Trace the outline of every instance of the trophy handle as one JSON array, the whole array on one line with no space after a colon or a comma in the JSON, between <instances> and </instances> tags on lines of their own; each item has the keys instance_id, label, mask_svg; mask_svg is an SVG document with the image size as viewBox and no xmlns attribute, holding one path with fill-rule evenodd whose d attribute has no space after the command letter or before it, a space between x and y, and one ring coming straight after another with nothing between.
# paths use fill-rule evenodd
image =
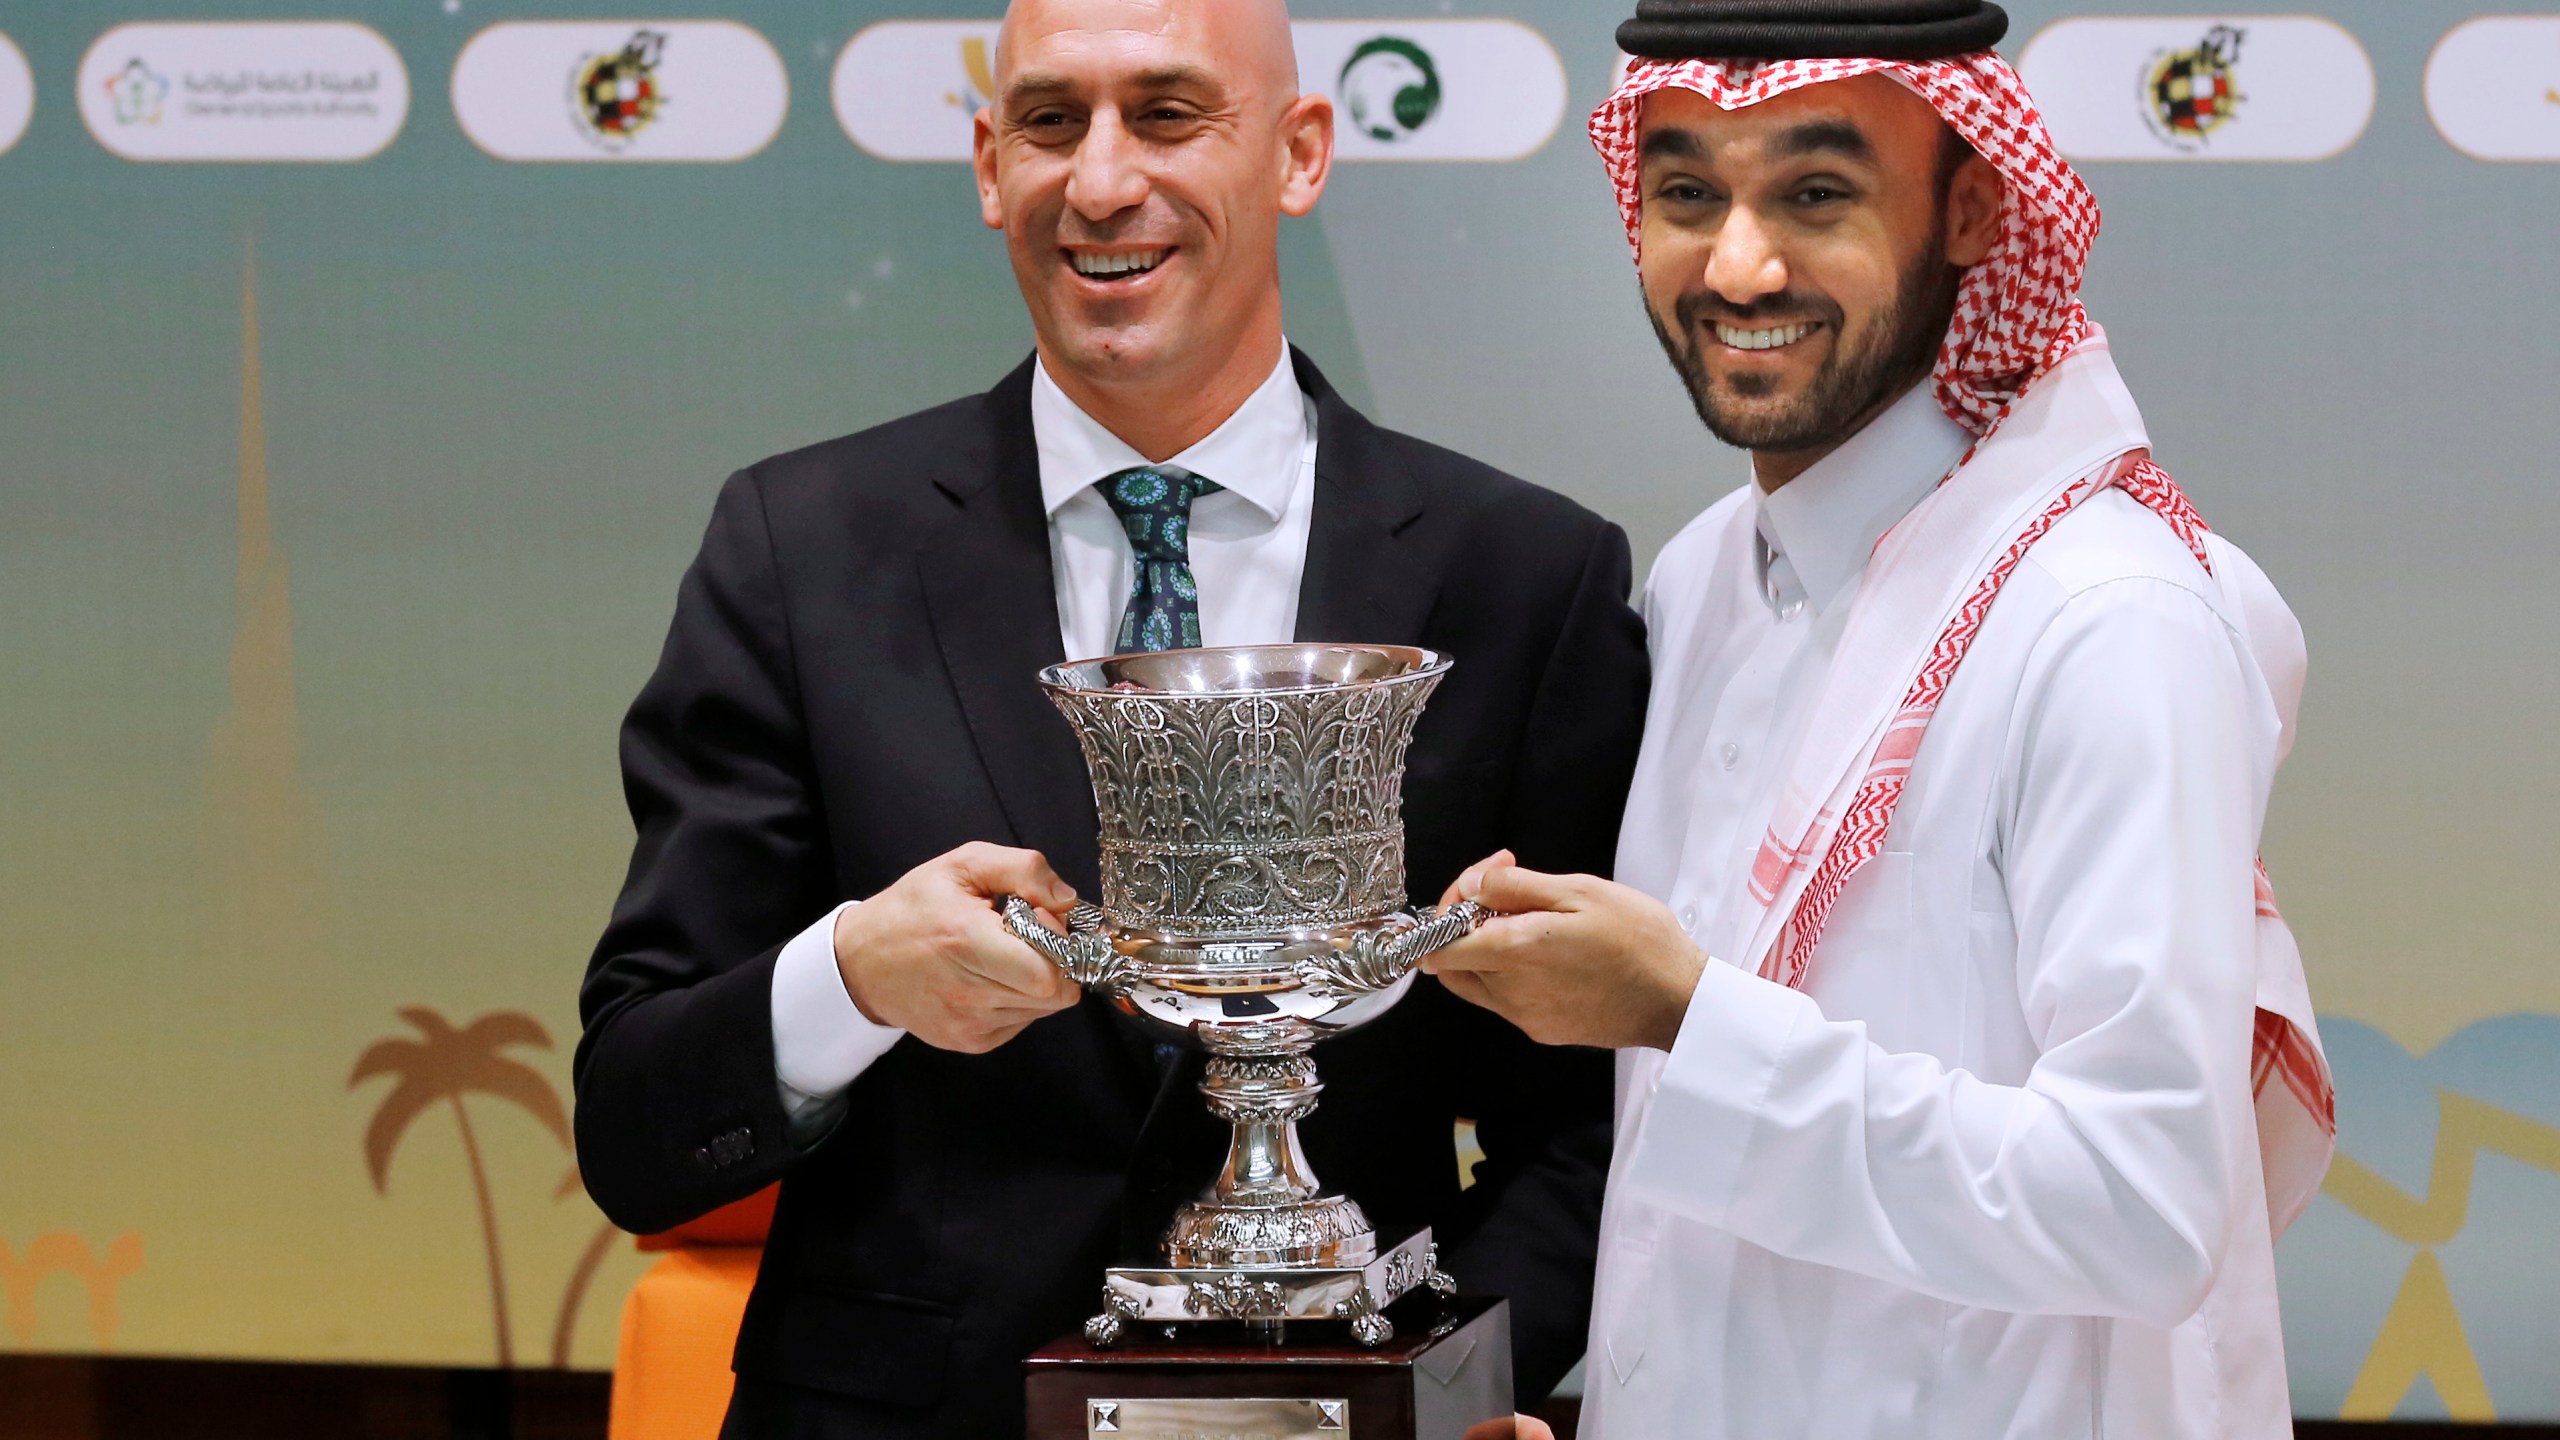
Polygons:
<instances>
[{"instance_id":1,"label":"trophy handle","mask_svg":"<svg viewBox=\"0 0 2560 1440\"><path fill-rule=\"evenodd\" d=\"M1062 935L1042 923L1035 908L1018 896L1008 896L1003 905L1003 920L1008 932L1047 958L1078 985L1111 997L1124 992L1136 977L1128 961L1104 935L1106 923L1102 910L1089 902L1077 902L1068 913L1069 933Z\"/></svg>"},{"instance_id":2,"label":"trophy handle","mask_svg":"<svg viewBox=\"0 0 2560 1440\"><path fill-rule=\"evenodd\" d=\"M1490 913L1473 901L1463 900L1431 912L1418 926L1383 938L1376 931L1362 935L1347 948L1328 948L1301 961L1298 971L1306 982L1345 995L1385 990L1404 979L1424 957L1470 934Z\"/></svg>"}]
</instances>

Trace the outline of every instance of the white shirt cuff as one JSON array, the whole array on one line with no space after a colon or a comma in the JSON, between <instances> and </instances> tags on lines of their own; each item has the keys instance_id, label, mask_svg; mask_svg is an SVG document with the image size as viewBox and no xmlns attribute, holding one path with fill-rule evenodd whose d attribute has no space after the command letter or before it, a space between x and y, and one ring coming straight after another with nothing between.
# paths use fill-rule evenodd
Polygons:
<instances>
[{"instance_id":1,"label":"white shirt cuff","mask_svg":"<svg viewBox=\"0 0 2560 1440\"><path fill-rule=\"evenodd\" d=\"M1751 1141L1789 1047L1789 1037L1811 1003L1802 994L1767 981L1726 962L1710 959L1704 968L1660 1077L1651 1107L1624 1163L1626 1187L1654 1204L1703 1223L1718 1224L1742 1184Z\"/></svg>"},{"instance_id":2,"label":"white shirt cuff","mask_svg":"<svg viewBox=\"0 0 2560 1440\"><path fill-rule=\"evenodd\" d=\"M832 910L783 946L774 968L771 997L774 1050L783 1106L795 1129L840 1096L874 1062L895 1045L907 1032L870 1021L856 1006L845 987L835 956L833 933L838 916L857 901L848 901Z\"/></svg>"}]
</instances>

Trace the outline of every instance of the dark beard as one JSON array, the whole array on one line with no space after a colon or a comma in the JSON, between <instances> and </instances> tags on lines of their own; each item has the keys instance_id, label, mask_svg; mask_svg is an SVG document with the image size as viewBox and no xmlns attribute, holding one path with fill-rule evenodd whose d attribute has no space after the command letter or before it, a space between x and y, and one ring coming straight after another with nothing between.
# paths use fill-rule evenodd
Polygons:
<instances>
[{"instance_id":1,"label":"dark beard","mask_svg":"<svg viewBox=\"0 0 2560 1440\"><path fill-rule=\"evenodd\" d=\"M1739 413L1716 388L1699 353L1699 338L1711 318L1745 326L1762 317L1815 318L1829 327L1836 340L1845 339L1841 308L1826 298L1783 293L1737 307L1708 292L1686 296L1677 303L1678 334L1668 330L1648 302L1645 308L1665 352L1682 377L1703 423L1720 441L1742 448L1782 453L1837 445L1932 368L1953 314L1961 272L1947 263L1942 228L1903 274L1892 302L1874 318L1864 343L1851 352L1836 344L1803 394L1771 415ZM1734 396L1759 399L1761 381L1756 377L1731 385Z\"/></svg>"}]
</instances>

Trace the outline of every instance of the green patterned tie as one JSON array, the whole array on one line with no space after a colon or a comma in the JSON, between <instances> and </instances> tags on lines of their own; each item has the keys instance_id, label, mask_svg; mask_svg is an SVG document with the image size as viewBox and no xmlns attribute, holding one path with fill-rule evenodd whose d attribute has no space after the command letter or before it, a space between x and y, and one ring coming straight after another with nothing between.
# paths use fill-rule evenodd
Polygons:
<instances>
[{"instance_id":1,"label":"green patterned tie","mask_svg":"<svg viewBox=\"0 0 2560 1440\"><path fill-rule=\"evenodd\" d=\"M1189 561L1190 507L1199 496L1219 491L1222 487L1176 466L1154 466L1122 471L1097 482L1096 487L1121 521L1129 537L1136 563L1130 595L1117 635L1115 653L1150 652L1201 646L1197 585Z\"/></svg>"}]
</instances>

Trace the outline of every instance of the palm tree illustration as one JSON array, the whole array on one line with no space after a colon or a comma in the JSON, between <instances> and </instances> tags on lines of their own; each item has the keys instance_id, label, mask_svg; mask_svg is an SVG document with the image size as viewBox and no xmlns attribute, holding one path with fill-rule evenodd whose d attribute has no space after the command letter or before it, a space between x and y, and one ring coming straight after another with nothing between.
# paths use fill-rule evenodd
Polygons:
<instances>
[{"instance_id":1,"label":"palm tree illustration","mask_svg":"<svg viewBox=\"0 0 2560 1440\"><path fill-rule=\"evenodd\" d=\"M376 1192L386 1194L390 1159L413 1121L439 1103L448 1104L456 1120L476 1192L485 1241L500 1365L513 1366L513 1351L496 1212L489 1181L463 1097L474 1094L511 1101L528 1112L567 1147L572 1144L568 1118L554 1088L538 1071L500 1052L519 1045L550 1049L553 1041L540 1023L522 1012L489 1012L458 1029L433 1008L407 1005L397 1012L419 1035L379 1039L360 1056L348 1083L351 1090L378 1076L391 1075L396 1081L373 1115L363 1145Z\"/></svg>"},{"instance_id":2,"label":"palm tree illustration","mask_svg":"<svg viewBox=\"0 0 2560 1440\"><path fill-rule=\"evenodd\" d=\"M554 1369L568 1369L571 1363L577 1322L590 1288L614 1241L624 1233L607 1219L593 1235L571 1270L554 1323L551 1362ZM574 1162L552 1198L556 1201L584 1193L583 1178Z\"/></svg>"}]
</instances>

